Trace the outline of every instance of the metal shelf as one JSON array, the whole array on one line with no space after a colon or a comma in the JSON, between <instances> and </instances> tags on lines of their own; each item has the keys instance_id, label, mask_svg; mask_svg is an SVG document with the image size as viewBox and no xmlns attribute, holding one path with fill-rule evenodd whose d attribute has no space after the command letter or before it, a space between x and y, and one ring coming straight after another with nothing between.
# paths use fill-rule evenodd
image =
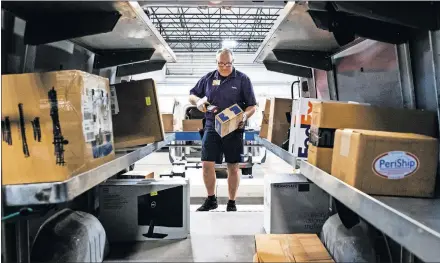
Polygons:
<instances>
[{"instance_id":1,"label":"metal shelf","mask_svg":"<svg viewBox=\"0 0 440 263\"><path fill-rule=\"evenodd\" d=\"M339 47L332 33L318 28L315 25L311 17L307 12L308 8L306 4L295 2L288 2L285 6L269 32L266 35L264 40L255 54L253 60L257 63L261 63L264 61L278 61L272 51L275 49L284 50L298 50L321 51L333 51Z\"/></svg>"},{"instance_id":2,"label":"metal shelf","mask_svg":"<svg viewBox=\"0 0 440 263\"><path fill-rule=\"evenodd\" d=\"M167 62L174 63L177 59L175 54L137 1L92 1L88 2L62 1L40 1L36 2L10 1L10 2L2 4L2 8L25 20L34 21L41 17L48 19L53 16L54 22L48 25L54 27L35 28L42 31L38 33L32 32L37 36L41 34L44 35L49 32L53 35L59 35L59 39L53 41L69 40L93 52L144 49L155 49L150 61L163 60ZM80 28L85 25L78 23L83 20L85 15L100 12L118 12L121 16L111 32L101 33L96 33L92 31L101 28L102 24L91 26L86 24L86 29L90 28L91 32L89 36L75 37L78 32L89 32ZM70 28L73 32L65 29L57 30L57 20L60 14L72 14L71 21L76 27ZM104 19L98 19L97 23L105 23Z\"/></svg>"},{"instance_id":3,"label":"metal shelf","mask_svg":"<svg viewBox=\"0 0 440 263\"><path fill-rule=\"evenodd\" d=\"M372 196L364 193L306 162L302 161L300 170L303 175L371 224L412 253L425 262L434 262L440 260L440 199L405 198L378 196ZM295 157L290 153L273 144L266 140L257 137L256 140L280 158L292 165L296 164Z\"/></svg>"},{"instance_id":4,"label":"metal shelf","mask_svg":"<svg viewBox=\"0 0 440 263\"><path fill-rule=\"evenodd\" d=\"M155 52L150 60L160 60L162 59L168 62L176 62L176 56L164 39L150 20L137 1L121 2L115 1L117 2L109 2L115 10L121 13L122 17L118 22L112 32L94 35L73 39L71 40L78 44L94 50L134 49L139 48L154 48Z\"/></svg>"},{"instance_id":5,"label":"metal shelf","mask_svg":"<svg viewBox=\"0 0 440 263\"><path fill-rule=\"evenodd\" d=\"M134 163L157 150L165 146L175 139L175 134L167 134L163 141L154 143L138 148L125 149L129 153L117 153L115 159L92 170L83 173L63 182L45 183L32 184L12 185L2 186L6 206L26 206L31 205L54 204L66 202L73 200L73 199L121 171L125 169Z\"/></svg>"}]
</instances>

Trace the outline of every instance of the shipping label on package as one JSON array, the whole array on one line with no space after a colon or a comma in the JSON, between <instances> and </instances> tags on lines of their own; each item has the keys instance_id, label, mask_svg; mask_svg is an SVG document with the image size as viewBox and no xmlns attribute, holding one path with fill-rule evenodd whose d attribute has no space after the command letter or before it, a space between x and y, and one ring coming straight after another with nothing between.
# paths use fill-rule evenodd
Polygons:
<instances>
[{"instance_id":1,"label":"shipping label on package","mask_svg":"<svg viewBox=\"0 0 440 263\"><path fill-rule=\"evenodd\" d=\"M111 107L112 115L115 115L119 113L119 106L117 98L116 89L114 85L112 85L111 87L110 85L111 101Z\"/></svg>"},{"instance_id":2,"label":"shipping label on package","mask_svg":"<svg viewBox=\"0 0 440 263\"><path fill-rule=\"evenodd\" d=\"M109 95L108 91L103 83L85 83L85 87L83 90L82 102L83 122L83 130L86 142L92 144L93 158L100 158L109 155L113 150L113 134L112 119ZM93 86L87 84L95 84Z\"/></svg>"}]
</instances>

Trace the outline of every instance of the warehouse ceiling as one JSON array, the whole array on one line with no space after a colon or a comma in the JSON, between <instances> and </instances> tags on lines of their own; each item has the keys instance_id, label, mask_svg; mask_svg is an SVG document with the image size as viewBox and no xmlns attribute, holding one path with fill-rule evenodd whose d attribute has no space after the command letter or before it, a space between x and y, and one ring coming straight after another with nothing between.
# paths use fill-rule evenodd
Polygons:
<instances>
[{"instance_id":1,"label":"warehouse ceiling","mask_svg":"<svg viewBox=\"0 0 440 263\"><path fill-rule=\"evenodd\" d=\"M273 6L265 5L257 6L253 5L229 6L183 6L161 5L155 6L147 5L142 7L152 22L174 52L212 52L224 46L232 48L235 52L246 53L255 53L278 17L283 5L277 5Z\"/></svg>"}]
</instances>

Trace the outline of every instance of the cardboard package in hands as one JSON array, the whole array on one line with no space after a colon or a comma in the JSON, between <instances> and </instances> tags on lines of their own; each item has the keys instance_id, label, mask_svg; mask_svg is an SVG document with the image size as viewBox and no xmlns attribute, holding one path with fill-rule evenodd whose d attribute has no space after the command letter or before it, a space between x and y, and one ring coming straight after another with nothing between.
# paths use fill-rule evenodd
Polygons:
<instances>
[{"instance_id":1,"label":"cardboard package in hands","mask_svg":"<svg viewBox=\"0 0 440 263\"><path fill-rule=\"evenodd\" d=\"M236 103L228 108L216 115L215 122L215 129L220 136L224 137L234 131L237 130L240 123L243 119L243 114L244 112Z\"/></svg>"}]
</instances>

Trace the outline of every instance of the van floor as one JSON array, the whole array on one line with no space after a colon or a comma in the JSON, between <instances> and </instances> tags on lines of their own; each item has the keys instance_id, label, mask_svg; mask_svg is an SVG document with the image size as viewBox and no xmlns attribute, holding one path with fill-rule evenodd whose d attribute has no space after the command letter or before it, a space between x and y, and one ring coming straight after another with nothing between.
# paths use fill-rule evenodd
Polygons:
<instances>
[{"instance_id":1,"label":"van floor","mask_svg":"<svg viewBox=\"0 0 440 263\"><path fill-rule=\"evenodd\" d=\"M255 251L255 234L264 233L263 224L263 215L264 177L277 173L292 173L292 167L269 152L265 164L253 166L253 179L242 178L237 199L237 212L226 212L227 190L227 184L226 179L217 180L217 194L220 208L209 212L194 212L200 205L206 194L201 169L188 169L185 176L190 178L191 205L190 210L190 237L183 240L166 240L125 243L110 243L110 253L104 262L252 262ZM136 163L134 170L155 172L156 174L165 173L171 169L167 152L159 152L150 155Z\"/></svg>"},{"instance_id":2,"label":"van floor","mask_svg":"<svg viewBox=\"0 0 440 263\"><path fill-rule=\"evenodd\" d=\"M251 262L255 251L255 242L254 235L260 233L264 233L263 226L263 205L248 205L236 206L241 211L233 212L224 212L227 206L221 205L215 211L207 212L195 212L197 205L191 205L190 230L190 238L182 240L163 240L159 241L113 244L110 247L110 254L104 262Z\"/></svg>"}]
</instances>

